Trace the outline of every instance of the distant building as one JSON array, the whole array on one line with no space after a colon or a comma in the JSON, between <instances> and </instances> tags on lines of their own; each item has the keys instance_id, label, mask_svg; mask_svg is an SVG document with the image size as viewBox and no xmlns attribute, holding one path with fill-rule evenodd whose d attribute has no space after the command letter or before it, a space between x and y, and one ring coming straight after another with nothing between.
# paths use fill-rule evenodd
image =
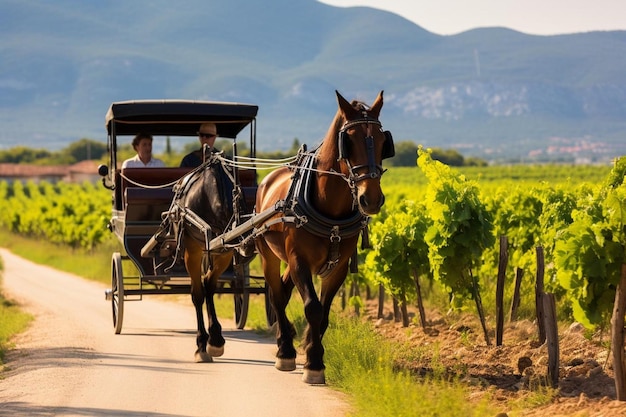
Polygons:
<instances>
[{"instance_id":1,"label":"distant building","mask_svg":"<svg viewBox=\"0 0 626 417\"><path fill-rule=\"evenodd\" d=\"M32 181L36 182L43 181L47 181L53 183L60 181L80 183L85 181L94 182L101 180L97 170L100 161L91 160L87 160L71 165L62 165L48 166L24 164L0 163L0 179L8 182L21 181Z\"/></svg>"}]
</instances>

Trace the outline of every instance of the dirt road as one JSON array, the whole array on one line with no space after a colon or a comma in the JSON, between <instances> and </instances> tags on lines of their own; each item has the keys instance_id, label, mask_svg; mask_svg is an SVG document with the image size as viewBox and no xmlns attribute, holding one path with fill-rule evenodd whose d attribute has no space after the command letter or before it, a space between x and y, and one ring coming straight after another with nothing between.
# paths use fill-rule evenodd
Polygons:
<instances>
[{"instance_id":1,"label":"dirt road","mask_svg":"<svg viewBox=\"0 0 626 417\"><path fill-rule=\"evenodd\" d=\"M195 346L195 316L191 303L187 306L146 297L140 302L125 303L124 328L121 335L113 335L110 303L104 300L104 286L47 267L34 264L0 248L0 255L4 260L3 289L8 297L18 302L36 317L33 326L17 339L17 348L6 357L8 369L0 380L0 416L208 416L335 417L344 416L349 408L340 394L326 387L309 386L301 382L301 364L295 372L281 373L274 368L275 341L245 331L237 330L233 322L221 321L227 341L225 355L211 363L198 364L193 362Z\"/></svg>"}]
</instances>

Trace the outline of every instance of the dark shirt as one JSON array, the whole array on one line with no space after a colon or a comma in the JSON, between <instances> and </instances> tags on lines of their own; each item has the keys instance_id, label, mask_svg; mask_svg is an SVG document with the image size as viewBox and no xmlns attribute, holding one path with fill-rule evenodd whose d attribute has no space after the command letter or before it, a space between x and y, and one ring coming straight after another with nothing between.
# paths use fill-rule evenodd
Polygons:
<instances>
[{"instance_id":1,"label":"dark shirt","mask_svg":"<svg viewBox=\"0 0 626 417\"><path fill-rule=\"evenodd\" d=\"M194 168L200 166L202 163L202 151L200 150L196 150L186 155L182 160L180 164L180 167L189 167Z\"/></svg>"}]
</instances>

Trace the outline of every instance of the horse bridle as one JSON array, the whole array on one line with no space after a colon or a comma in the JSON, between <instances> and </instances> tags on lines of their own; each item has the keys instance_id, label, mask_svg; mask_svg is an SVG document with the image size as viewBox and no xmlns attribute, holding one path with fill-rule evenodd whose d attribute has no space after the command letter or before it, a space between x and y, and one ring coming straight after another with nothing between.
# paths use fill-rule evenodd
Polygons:
<instances>
[{"instance_id":1,"label":"horse bridle","mask_svg":"<svg viewBox=\"0 0 626 417\"><path fill-rule=\"evenodd\" d=\"M385 171L381 165L376 163L374 152L374 139L372 133L373 126L376 126L382 130L382 125L379 120L370 118L365 115L366 117L346 122L340 130L338 139L339 159L343 159L346 163L350 172L348 180L351 184L355 184L362 180L371 179L375 179L381 177ZM368 162L367 164L352 166L349 161L347 151L348 129L361 124L367 124L367 133L365 139ZM389 146L393 146L393 144L390 132L385 131L385 142L391 142ZM366 173L359 175L357 171L365 167L369 168ZM383 159L394 155L387 156L383 155Z\"/></svg>"}]
</instances>

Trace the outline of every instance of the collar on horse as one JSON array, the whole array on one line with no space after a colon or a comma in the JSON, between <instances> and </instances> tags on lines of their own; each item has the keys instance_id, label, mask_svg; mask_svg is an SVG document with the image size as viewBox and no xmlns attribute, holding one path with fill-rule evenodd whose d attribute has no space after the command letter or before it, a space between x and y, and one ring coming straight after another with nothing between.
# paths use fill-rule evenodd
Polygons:
<instances>
[{"instance_id":1,"label":"collar on horse","mask_svg":"<svg viewBox=\"0 0 626 417\"><path fill-rule=\"evenodd\" d=\"M314 207L311 201L311 197L317 160L316 153L304 152L297 162L290 189L287 195L285 209L286 214L292 214L297 218L296 227L302 227L309 232L319 237L327 238L331 241L327 261L322 267L318 274L323 277L329 273L337 264L340 256L339 251L339 245L342 239L353 237L363 232L363 247L368 246L367 239L367 228L370 218L356 209L347 217L342 219L330 218L318 212ZM356 267L354 261L352 266ZM352 272L356 272L353 268Z\"/></svg>"}]
</instances>

